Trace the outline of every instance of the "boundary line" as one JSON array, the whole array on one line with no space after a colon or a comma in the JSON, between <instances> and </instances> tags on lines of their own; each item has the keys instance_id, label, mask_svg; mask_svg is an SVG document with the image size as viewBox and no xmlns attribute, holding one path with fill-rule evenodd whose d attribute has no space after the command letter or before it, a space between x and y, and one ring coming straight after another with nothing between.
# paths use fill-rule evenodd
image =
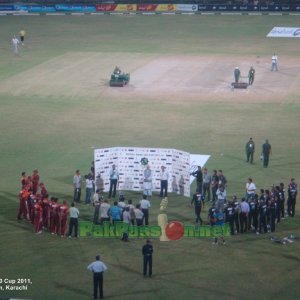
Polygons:
<instances>
[{"instance_id":1,"label":"boundary line","mask_svg":"<svg viewBox=\"0 0 300 300\"><path fill-rule=\"evenodd\" d=\"M81 15L100 15L98 16L107 15L129 15L127 14L134 15L225 15L223 16L230 15L234 15L239 16L241 15L260 16L268 15L273 16L284 16L282 15L299 16L300 18L300 12L298 13L292 12L288 13L284 12L280 13L268 12L228 12L216 11L214 12L204 11L184 12L186 11L178 12L170 12L166 11L158 12L138 12L140 11L134 12L108 12L110 11L104 12L102 11L96 12L43 12L35 13L20 11L22 12L12 11L0 11L0 16L35 16L39 15L54 16L72 15L76 16Z\"/></svg>"}]
</instances>

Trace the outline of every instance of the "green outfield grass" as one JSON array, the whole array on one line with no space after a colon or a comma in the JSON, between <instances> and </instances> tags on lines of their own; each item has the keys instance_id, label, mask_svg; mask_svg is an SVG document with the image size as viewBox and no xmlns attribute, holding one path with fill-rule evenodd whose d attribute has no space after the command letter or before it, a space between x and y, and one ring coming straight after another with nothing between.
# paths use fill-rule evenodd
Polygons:
<instances>
[{"instance_id":1,"label":"green outfield grass","mask_svg":"<svg viewBox=\"0 0 300 300\"><path fill-rule=\"evenodd\" d=\"M163 243L154 239L154 275L152 279L143 279L141 248L145 240L137 238L125 244L116 239L91 238L64 240L45 233L36 237L30 224L16 221L21 172L37 168L51 195L56 195L61 199L72 200L72 180L75 169L80 169L83 175L88 172L93 156L93 149L115 146L162 147L212 155L206 166L210 169L222 168L228 180L228 193L243 197L245 181L251 176L258 187L267 188L280 182L287 184L292 176L300 183L299 174L300 88L295 84L293 92L283 97L281 102L260 101L239 103L219 101L217 97L208 101L173 100L165 98L144 97L139 100L106 95L102 97L64 96L53 91L49 97L30 92L15 96L13 87L10 92L0 90L0 162L2 175L0 182L0 279L30 278L32 282L27 291L20 292L0 291L0 298L12 297L45 300L79 300L92 298L92 278L86 267L99 252L110 269L105 275L105 298L110 299L249 299L298 299L300 294L298 279L300 240L286 246L270 243L270 234L257 236L252 234L229 237L227 246L212 247L210 239L182 239L176 242ZM208 55L229 57L240 56L271 56L273 52L295 60L295 67L300 65L300 39L266 39L266 35L275 26L299 26L299 16L104 16L0 16L0 83L35 67L70 52L138 53L139 55L162 54ZM194 224L194 210L188 207L189 199L171 194L168 211L169 220L180 220L187 224ZM291 234L300 237L298 205L295 218L284 220L277 228L276 236L281 237ZM23 28L27 31L26 44L17 58L10 50L10 38ZM273 149L269 169L264 169L259 159L261 145L265 138L269 139ZM257 146L254 165L245 164L244 146L251 135ZM160 199L155 195L152 200L151 223L156 223ZM93 208L80 205L81 219L91 219ZM140 194L128 193L135 203L141 198ZM24 83L16 80L15 88ZM204 218L209 207L205 207Z\"/></svg>"}]
</instances>

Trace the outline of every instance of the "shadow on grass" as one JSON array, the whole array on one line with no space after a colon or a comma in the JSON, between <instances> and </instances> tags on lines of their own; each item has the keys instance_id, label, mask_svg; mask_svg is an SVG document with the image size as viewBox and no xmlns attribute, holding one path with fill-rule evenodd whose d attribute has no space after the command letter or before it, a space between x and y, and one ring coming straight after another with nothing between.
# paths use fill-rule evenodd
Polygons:
<instances>
[{"instance_id":1,"label":"shadow on grass","mask_svg":"<svg viewBox=\"0 0 300 300\"><path fill-rule=\"evenodd\" d=\"M62 183L69 184L71 187L72 185L73 180L72 175L67 175L69 176L63 176L51 177L52 180Z\"/></svg>"},{"instance_id":2,"label":"shadow on grass","mask_svg":"<svg viewBox=\"0 0 300 300\"><path fill-rule=\"evenodd\" d=\"M283 257L293 261L296 263L300 263L300 258L289 254L282 254Z\"/></svg>"},{"instance_id":3,"label":"shadow on grass","mask_svg":"<svg viewBox=\"0 0 300 300\"><path fill-rule=\"evenodd\" d=\"M54 282L56 288L58 289L62 289L70 291L77 294L83 295L88 297L91 294L87 292L86 291L78 288L74 288L74 286L67 285L60 282Z\"/></svg>"},{"instance_id":4,"label":"shadow on grass","mask_svg":"<svg viewBox=\"0 0 300 300\"><path fill-rule=\"evenodd\" d=\"M138 290L132 291L134 290L127 292L119 293L115 295L111 295L107 296L105 294L105 298L110 298L110 299L114 298L118 299L122 299L122 296L127 296L141 294L141 299L142 297L142 295L146 293L153 293L153 289L148 289L146 290Z\"/></svg>"},{"instance_id":5,"label":"shadow on grass","mask_svg":"<svg viewBox=\"0 0 300 300\"><path fill-rule=\"evenodd\" d=\"M117 268L118 269L120 269L129 273L136 274L140 275L142 273L140 272L139 272L136 270L124 265L118 264L111 264L111 266L113 266Z\"/></svg>"},{"instance_id":6,"label":"shadow on grass","mask_svg":"<svg viewBox=\"0 0 300 300\"><path fill-rule=\"evenodd\" d=\"M69 194L61 193L54 193L56 192L52 193L48 196L51 196L49 197L54 196L60 199L72 199L73 201L73 197Z\"/></svg>"},{"instance_id":7,"label":"shadow on grass","mask_svg":"<svg viewBox=\"0 0 300 300\"><path fill-rule=\"evenodd\" d=\"M14 193L12 193L4 191L0 191L1 195L1 198L6 198L4 199L9 200L13 198L14 200L18 200L18 192ZM3 202L3 199L2 200Z\"/></svg>"},{"instance_id":8,"label":"shadow on grass","mask_svg":"<svg viewBox=\"0 0 300 300\"><path fill-rule=\"evenodd\" d=\"M6 224L13 227L20 228L25 229L23 230L31 231L31 229L33 225L34 224L30 224L32 223L26 220L13 220L7 219L3 221L2 222L3 225Z\"/></svg>"}]
</instances>

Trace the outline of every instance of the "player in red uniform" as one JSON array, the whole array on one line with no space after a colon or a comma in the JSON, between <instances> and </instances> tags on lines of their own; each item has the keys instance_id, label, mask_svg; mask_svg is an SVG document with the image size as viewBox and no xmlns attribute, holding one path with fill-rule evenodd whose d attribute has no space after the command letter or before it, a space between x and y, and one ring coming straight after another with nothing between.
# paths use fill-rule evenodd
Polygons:
<instances>
[{"instance_id":1,"label":"player in red uniform","mask_svg":"<svg viewBox=\"0 0 300 300\"><path fill-rule=\"evenodd\" d=\"M27 204L28 210L29 220L30 220L33 225L34 223L34 205L37 200L37 198L34 194L33 196L32 190L30 194L30 195L27 200Z\"/></svg>"},{"instance_id":2,"label":"player in red uniform","mask_svg":"<svg viewBox=\"0 0 300 300\"><path fill-rule=\"evenodd\" d=\"M42 198L43 217L43 227L49 230L50 230L50 201L48 199L48 195L46 195L46 196Z\"/></svg>"},{"instance_id":3,"label":"player in red uniform","mask_svg":"<svg viewBox=\"0 0 300 300\"><path fill-rule=\"evenodd\" d=\"M36 194L38 189L40 177L39 178L39 173L37 169L35 170L34 170L31 177L32 183L32 191L34 195Z\"/></svg>"},{"instance_id":4,"label":"player in red uniform","mask_svg":"<svg viewBox=\"0 0 300 300\"><path fill-rule=\"evenodd\" d=\"M43 216L42 202L43 201L39 200L34 204L34 221L35 233L38 234L42 233L42 214Z\"/></svg>"},{"instance_id":5,"label":"player in red uniform","mask_svg":"<svg viewBox=\"0 0 300 300\"><path fill-rule=\"evenodd\" d=\"M27 201L31 194L29 190L25 189L24 189L20 191L19 196L19 211L17 217L18 220L21 220L21 216L23 216L23 218L28 220L29 218L27 203Z\"/></svg>"},{"instance_id":6,"label":"player in red uniform","mask_svg":"<svg viewBox=\"0 0 300 300\"><path fill-rule=\"evenodd\" d=\"M42 197L43 200L47 195L48 197L48 192L43 182L42 181L39 185L40 189L40 193Z\"/></svg>"},{"instance_id":7,"label":"player in red uniform","mask_svg":"<svg viewBox=\"0 0 300 300\"><path fill-rule=\"evenodd\" d=\"M59 214L60 230L60 234L62 238L65 237L66 230L67 218L69 211L68 204L67 206L67 201L63 201L63 204L59 206L58 212L59 210L58 216Z\"/></svg>"},{"instance_id":8,"label":"player in red uniform","mask_svg":"<svg viewBox=\"0 0 300 300\"><path fill-rule=\"evenodd\" d=\"M52 197L50 203L50 230L51 234L57 234L58 232L58 211L57 211L59 206L57 198Z\"/></svg>"},{"instance_id":9,"label":"player in red uniform","mask_svg":"<svg viewBox=\"0 0 300 300\"><path fill-rule=\"evenodd\" d=\"M32 191L32 181L31 176L28 176L26 182L26 186L25 186L27 189Z\"/></svg>"},{"instance_id":10,"label":"player in red uniform","mask_svg":"<svg viewBox=\"0 0 300 300\"><path fill-rule=\"evenodd\" d=\"M26 186L27 182L26 172L22 172L21 175L21 187L23 190Z\"/></svg>"}]
</instances>

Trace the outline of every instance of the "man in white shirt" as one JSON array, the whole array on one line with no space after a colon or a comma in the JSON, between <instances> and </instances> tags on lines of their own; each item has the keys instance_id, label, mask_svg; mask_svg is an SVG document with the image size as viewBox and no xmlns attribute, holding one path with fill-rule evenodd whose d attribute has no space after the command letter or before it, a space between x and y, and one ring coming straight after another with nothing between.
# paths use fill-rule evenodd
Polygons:
<instances>
[{"instance_id":1,"label":"man in white shirt","mask_svg":"<svg viewBox=\"0 0 300 300\"><path fill-rule=\"evenodd\" d=\"M91 203L91 197L93 189L93 184L94 182L91 174L85 176L86 184L86 196L85 203L86 205L90 205Z\"/></svg>"},{"instance_id":2,"label":"man in white shirt","mask_svg":"<svg viewBox=\"0 0 300 300\"><path fill-rule=\"evenodd\" d=\"M96 257L96 261L95 261L89 265L88 265L87 269L93 272L93 295L94 299L97 299L98 289L98 285L99 287L100 299L104 298L103 297L103 271L104 273L107 269L107 266L100 260L100 256L98 254Z\"/></svg>"},{"instance_id":3,"label":"man in white shirt","mask_svg":"<svg viewBox=\"0 0 300 300\"><path fill-rule=\"evenodd\" d=\"M256 185L253 182L252 178L248 178L248 182L246 184L246 198L247 202L251 197L254 197L256 189Z\"/></svg>"},{"instance_id":4,"label":"man in white shirt","mask_svg":"<svg viewBox=\"0 0 300 300\"><path fill-rule=\"evenodd\" d=\"M152 194L152 172L149 165L147 165L146 169L144 171L144 181L143 185L144 189L144 195L147 195L149 199L151 198Z\"/></svg>"},{"instance_id":5,"label":"man in white shirt","mask_svg":"<svg viewBox=\"0 0 300 300\"><path fill-rule=\"evenodd\" d=\"M93 223L96 224L100 223L99 222L99 219L100 205L101 204L99 196L99 190L96 190L96 191L93 197L94 213Z\"/></svg>"},{"instance_id":6,"label":"man in white shirt","mask_svg":"<svg viewBox=\"0 0 300 300\"><path fill-rule=\"evenodd\" d=\"M68 237L71 238L72 236L73 226L74 228L74 237L77 238L78 236L78 224L79 210L75 207L75 203L74 202L71 204L71 208L69 210L69 218L70 216L69 223L69 228Z\"/></svg>"},{"instance_id":7,"label":"man in white shirt","mask_svg":"<svg viewBox=\"0 0 300 300\"><path fill-rule=\"evenodd\" d=\"M141 209L144 215L145 225L148 225L149 223L149 209L151 206L150 201L148 200L146 195L143 195L143 199L139 201L141 202L140 203Z\"/></svg>"},{"instance_id":8,"label":"man in white shirt","mask_svg":"<svg viewBox=\"0 0 300 300\"><path fill-rule=\"evenodd\" d=\"M123 212L123 222L129 225L130 225L131 221L131 218L130 209L127 205L127 208L126 206Z\"/></svg>"},{"instance_id":9,"label":"man in white shirt","mask_svg":"<svg viewBox=\"0 0 300 300\"><path fill-rule=\"evenodd\" d=\"M276 54L274 53L272 57L272 60L271 71L278 71L278 58Z\"/></svg>"},{"instance_id":10,"label":"man in white shirt","mask_svg":"<svg viewBox=\"0 0 300 300\"><path fill-rule=\"evenodd\" d=\"M134 210L135 217L136 223L137 226L141 226L143 225L144 213L142 212L140 204L137 204L135 209Z\"/></svg>"},{"instance_id":11,"label":"man in white shirt","mask_svg":"<svg viewBox=\"0 0 300 300\"><path fill-rule=\"evenodd\" d=\"M226 198L227 194L225 188L222 186L221 186L217 189L216 193L217 199L217 207L218 209L223 211L225 202L226 202Z\"/></svg>"},{"instance_id":12,"label":"man in white shirt","mask_svg":"<svg viewBox=\"0 0 300 300\"><path fill-rule=\"evenodd\" d=\"M100 214L101 218L101 225L104 222L109 222L110 220L109 214L110 208L110 204L109 204L107 199L105 199L103 203L102 202L100 206L101 216Z\"/></svg>"},{"instance_id":13,"label":"man in white shirt","mask_svg":"<svg viewBox=\"0 0 300 300\"><path fill-rule=\"evenodd\" d=\"M245 198L242 198L242 200L240 206L240 232L242 233L247 232L248 224L248 216L250 209L250 207L248 203L247 203Z\"/></svg>"},{"instance_id":14,"label":"man in white shirt","mask_svg":"<svg viewBox=\"0 0 300 300\"><path fill-rule=\"evenodd\" d=\"M76 202L80 202L81 192L81 184L82 180L79 169L78 171L77 169L73 178L74 197L73 201Z\"/></svg>"},{"instance_id":15,"label":"man in white shirt","mask_svg":"<svg viewBox=\"0 0 300 300\"><path fill-rule=\"evenodd\" d=\"M108 198L112 198L111 197L115 198L116 194L117 183L118 183L119 178L119 174L118 170L117 170L115 165L113 163L110 173L110 186Z\"/></svg>"},{"instance_id":16,"label":"man in white shirt","mask_svg":"<svg viewBox=\"0 0 300 300\"><path fill-rule=\"evenodd\" d=\"M168 184L169 174L166 170L166 168L165 166L161 166L160 179L160 197L167 197L168 195Z\"/></svg>"},{"instance_id":17,"label":"man in white shirt","mask_svg":"<svg viewBox=\"0 0 300 300\"><path fill-rule=\"evenodd\" d=\"M13 36L12 40L11 40L13 52L16 56L17 55L19 54L18 50L18 46L20 43L18 39L17 40L16 36Z\"/></svg>"}]
</instances>

